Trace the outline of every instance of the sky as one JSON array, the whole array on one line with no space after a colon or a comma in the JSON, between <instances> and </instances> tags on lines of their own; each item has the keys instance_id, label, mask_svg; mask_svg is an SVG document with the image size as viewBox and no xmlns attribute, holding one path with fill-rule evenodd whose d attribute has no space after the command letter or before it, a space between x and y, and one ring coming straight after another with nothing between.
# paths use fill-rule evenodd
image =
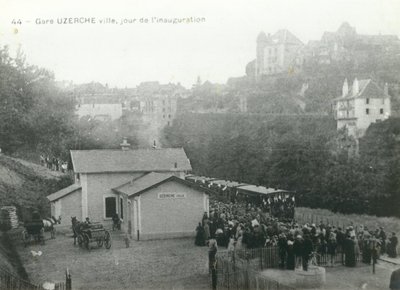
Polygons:
<instances>
[{"instance_id":1,"label":"sky","mask_svg":"<svg viewBox=\"0 0 400 290\"><path fill-rule=\"evenodd\" d=\"M271 34L280 29L286 28L304 42L320 39L324 31L336 31L342 22L348 21L361 34L400 34L400 0L228 0L161 0L129 1L115 0L111 1L41 0L0 0L0 46L8 45L13 53L19 46L24 52L27 62L53 71L57 80L72 81L77 84L95 81L114 87L134 87L144 81L158 81L162 83L179 83L190 88L199 75L202 81L225 83L229 77L244 76L246 64L255 58L256 38L260 31ZM206 18L198 23L151 23L152 17L165 18ZM57 24L57 18L95 18L95 24ZM115 24L99 23L104 18L117 20ZM134 23L121 24L123 19L136 19ZM149 18L149 23L140 23L141 18ZM53 24L39 24L46 21L53 20Z\"/></svg>"}]
</instances>

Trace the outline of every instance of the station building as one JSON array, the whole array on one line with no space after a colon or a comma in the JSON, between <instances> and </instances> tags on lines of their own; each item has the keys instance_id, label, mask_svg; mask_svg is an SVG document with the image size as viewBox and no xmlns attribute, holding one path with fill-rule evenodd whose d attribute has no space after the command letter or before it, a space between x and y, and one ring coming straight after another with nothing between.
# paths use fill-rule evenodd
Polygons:
<instances>
[{"instance_id":1,"label":"station building","mask_svg":"<svg viewBox=\"0 0 400 290\"><path fill-rule=\"evenodd\" d=\"M72 150L71 155L75 177L75 183L70 186L52 194L47 197L51 204L51 214L57 218L61 215L61 223L65 226L71 226L71 217L75 216L79 220L83 222L87 216L93 222L99 222L107 226L112 226L112 217L117 213L122 221L122 230L135 239L146 239L191 236L195 234L195 229L201 219L204 212L208 212L209 204L208 189L184 180L185 174L192 170L190 163L183 148L147 149L129 150L126 141L122 145L125 150Z\"/></svg>"}]
</instances>

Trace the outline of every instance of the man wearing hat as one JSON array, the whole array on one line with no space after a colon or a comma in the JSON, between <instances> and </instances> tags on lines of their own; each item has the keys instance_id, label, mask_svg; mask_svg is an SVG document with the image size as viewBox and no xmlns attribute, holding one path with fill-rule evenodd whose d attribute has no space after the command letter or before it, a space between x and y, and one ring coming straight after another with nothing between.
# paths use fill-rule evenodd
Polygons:
<instances>
[{"instance_id":1,"label":"man wearing hat","mask_svg":"<svg viewBox=\"0 0 400 290\"><path fill-rule=\"evenodd\" d=\"M386 253L386 241L387 237L383 227L380 227L379 234L378 233L378 238L379 238L381 242L381 246L380 253L382 254Z\"/></svg>"}]
</instances>

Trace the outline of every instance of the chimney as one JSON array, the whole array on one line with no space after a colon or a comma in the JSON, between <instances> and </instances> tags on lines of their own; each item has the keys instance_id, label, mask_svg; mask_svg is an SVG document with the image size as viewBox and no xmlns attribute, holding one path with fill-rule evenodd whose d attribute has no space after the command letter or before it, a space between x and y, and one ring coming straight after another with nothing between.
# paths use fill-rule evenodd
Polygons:
<instances>
[{"instance_id":1,"label":"chimney","mask_svg":"<svg viewBox=\"0 0 400 290\"><path fill-rule=\"evenodd\" d=\"M354 96L358 94L359 92L359 83L357 78L355 78L353 83L352 90L352 95Z\"/></svg>"},{"instance_id":2,"label":"chimney","mask_svg":"<svg viewBox=\"0 0 400 290\"><path fill-rule=\"evenodd\" d=\"M388 83L385 83L384 86L384 93L385 95L389 95L388 92Z\"/></svg>"},{"instance_id":3,"label":"chimney","mask_svg":"<svg viewBox=\"0 0 400 290\"><path fill-rule=\"evenodd\" d=\"M129 150L130 146L131 145L127 142L127 138L125 137L124 136L123 141L120 145L122 150L125 151Z\"/></svg>"},{"instance_id":4,"label":"chimney","mask_svg":"<svg viewBox=\"0 0 400 290\"><path fill-rule=\"evenodd\" d=\"M342 90L342 97L344 97L348 95L348 91L349 91L347 78L346 78L343 85Z\"/></svg>"}]
</instances>

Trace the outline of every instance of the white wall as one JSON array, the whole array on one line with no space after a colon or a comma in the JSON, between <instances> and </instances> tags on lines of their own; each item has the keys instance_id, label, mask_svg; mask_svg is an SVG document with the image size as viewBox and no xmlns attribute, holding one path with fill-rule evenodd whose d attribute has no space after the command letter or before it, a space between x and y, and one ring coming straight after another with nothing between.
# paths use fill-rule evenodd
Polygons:
<instances>
[{"instance_id":1,"label":"white wall","mask_svg":"<svg viewBox=\"0 0 400 290\"><path fill-rule=\"evenodd\" d=\"M77 107L76 112L78 114L79 118L85 116L89 116L93 117L93 118L97 116L104 115L110 116L111 120L115 120L120 118L122 115L122 104L120 103L116 103L114 104L81 104Z\"/></svg>"}]
</instances>

